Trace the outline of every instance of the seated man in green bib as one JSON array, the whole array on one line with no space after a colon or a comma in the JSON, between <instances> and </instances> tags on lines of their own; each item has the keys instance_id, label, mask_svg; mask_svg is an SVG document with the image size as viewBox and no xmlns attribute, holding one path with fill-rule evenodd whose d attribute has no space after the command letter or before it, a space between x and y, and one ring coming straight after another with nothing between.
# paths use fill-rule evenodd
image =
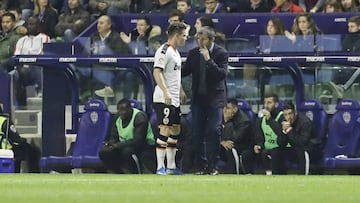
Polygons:
<instances>
[{"instance_id":1,"label":"seated man in green bib","mask_svg":"<svg viewBox=\"0 0 360 203\"><path fill-rule=\"evenodd\" d=\"M263 115L258 121L255 128L255 138L254 153L262 155L262 159L266 166L270 164L272 174L286 174L286 171L284 154L287 146L288 140L286 136L282 131L282 123L284 120L283 112L279 108L279 100L278 95L272 93L264 95L264 108L258 113Z\"/></svg>"},{"instance_id":2,"label":"seated man in green bib","mask_svg":"<svg viewBox=\"0 0 360 203\"><path fill-rule=\"evenodd\" d=\"M147 114L142 111L132 107L130 101L127 99L122 99L117 104L117 113L109 136L103 147L100 151L99 156L107 170L114 173L138 173L137 167L133 155L139 158L141 163L151 172L155 172L155 156L154 137Z\"/></svg>"}]
</instances>

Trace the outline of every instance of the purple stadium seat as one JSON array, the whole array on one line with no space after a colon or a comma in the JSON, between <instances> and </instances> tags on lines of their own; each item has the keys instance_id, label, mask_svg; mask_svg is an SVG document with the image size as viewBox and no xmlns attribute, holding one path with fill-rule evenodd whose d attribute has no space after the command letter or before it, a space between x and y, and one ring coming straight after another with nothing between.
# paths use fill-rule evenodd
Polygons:
<instances>
[{"instance_id":1,"label":"purple stadium seat","mask_svg":"<svg viewBox=\"0 0 360 203\"><path fill-rule=\"evenodd\" d=\"M356 157L360 135L359 123L357 121L360 115L360 108L358 102L354 100L348 99L343 99L337 104L336 109L337 110L333 116L329 128L328 139L325 147L324 156L324 160L325 166L330 168L347 167L360 166L360 157Z\"/></svg>"},{"instance_id":2,"label":"purple stadium seat","mask_svg":"<svg viewBox=\"0 0 360 203\"><path fill-rule=\"evenodd\" d=\"M40 163L41 171L49 171L55 168L60 168L64 167L73 168L87 168L98 167L102 166L102 163L98 156L98 154L106 137L108 133L108 129L111 118L110 112L108 112L107 107L102 101L96 99L92 99L86 104L84 108L85 111L82 115L80 121L77 135L76 140L73 146L72 156L59 157L57 156L42 157Z\"/></svg>"},{"instance_id":3,"label":"purple stadium seat","mask_svg":"<svg viewBox=\"0 0 360 203\"><path fill-rule=\"evenodd\" d=\"M239 98L238 97L237 102L239 109L240 109L249 117L253 124L254 122L255 124L256 119L256 115L255 114L252 110L251 105L244 99Z\"/></svg>"},{"instance_id":4,"label":"purple stadium seat","mask_svg":"<svg viewBox=\"0 0 360 203\"><path fill-rule=\"evenodd\" d=\"M316 134L323 140L325 139L327 131L327 125L328 127L327 120L327 114L318 100L312 99L305 99L297 108L297 112L301 112L305 115L313 122L316 127Z\"/></svg>"},{"instance_id":5,"label":"purple stadium seat","mask_svg":"<svg viewBox=\"0 0 360 203\"><path fill-rule=\"evenodd\" d=\"M130 102L132 107L140 110L143 111L143 110L142 106L140 102L134 99L129 99Z\"/></svg>"}]
</instances>

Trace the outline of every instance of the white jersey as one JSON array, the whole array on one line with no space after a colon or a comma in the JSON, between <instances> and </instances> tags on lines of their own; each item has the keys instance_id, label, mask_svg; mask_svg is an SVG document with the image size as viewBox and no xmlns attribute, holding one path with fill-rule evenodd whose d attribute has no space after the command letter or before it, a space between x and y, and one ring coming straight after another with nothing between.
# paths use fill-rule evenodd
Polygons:
<instances>
[{"instance_id":1,"label":"white jersey","mask_svg":"<svg viewBox=\"0 0 360 203\"><path fill-rule=\"evenodd\" d=\"M45 34L41 33L37 34L39 35L33 36L29 36L27 35L20 38L17 42L15 50L14 55L42 55L43 53L43 43L48 43L49 41L49 36Z\"/></svg>"},{"instance_id":2,"label":"white jersey","mask_svg":"<svg viewBox=\"0 0 360 203\"><path fill-rule=\"evenodd\" d=\"M168 44L164 44L158 48L155 54L154 59L154 68L161 68L164 76L165 84L172 99L171 105L178 107L180 106L180 99L181 77L181 57L178 51L169 45ZM156 85L153 96L153 102L161 103L165 103L164 95L162 91L158 85Z\"/></svg>"}]
</instances>

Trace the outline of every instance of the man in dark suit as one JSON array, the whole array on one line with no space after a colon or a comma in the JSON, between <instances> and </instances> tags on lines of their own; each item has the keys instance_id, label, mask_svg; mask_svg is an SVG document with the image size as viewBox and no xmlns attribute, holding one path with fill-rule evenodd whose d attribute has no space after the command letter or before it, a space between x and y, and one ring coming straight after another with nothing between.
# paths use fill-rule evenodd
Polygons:
<instances>
[{"instance_id":1,"label":"man in dark suit","mask_svg":"<svg viewBox=\"0 0 360 203\"><path fill-rule=\"evenodd\" d=\"M195 147L202 169L198 174L204 174L217 175L218 171L216 167L216 163L219 155L220 138L222 134L222 126L223 108L226 104L226 83L225 81L228 63L228 53L225 49L214 43L215 37L215 32L212 28L205 26L198 31L197 36L199 47L190 50L185 64L182 69L182 76L186 76L192 73L192 107L191 107L193 119L193 135L194 139L193 143Z\"/></svg>"}]
</instances>

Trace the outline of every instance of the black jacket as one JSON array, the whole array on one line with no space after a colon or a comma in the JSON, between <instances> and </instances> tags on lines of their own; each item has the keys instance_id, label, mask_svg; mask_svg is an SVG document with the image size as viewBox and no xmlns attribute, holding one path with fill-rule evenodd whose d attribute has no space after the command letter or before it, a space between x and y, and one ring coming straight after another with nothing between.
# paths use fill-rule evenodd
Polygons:
<instances>
[{"instance_id":1,"label":"black jacket","mask_svg":"<svg viewBox=\"0 0 360 203\"><path fill-rule=\"evenodd\" d=\"M292 125L292 130L287 134L288 140L292 147L296 147L304 150L307 151L314 149L322 149L322 142L321 138L317 135L316 134L314 130L314 127L310 119L301 113L298 113L296 117L295 121Z\"/></svg>"},{"instance_id":2,"label":"black jacket","mask_svg":"<svg viewBox=\"0 0 360 203\"><path fill-rule=\"evenodd\" d=\"M224 125L224 132L222 138L222 140L230 140L234 142L234 145L237 150L251 149L252 147L252 138L253 132L251 122L249 118L243 111L239 109L237 113L226 123Z\"/></svg>"},{"instance_id":3,"label":"black jacket","mask_svg":"<svg viewBox=\"0 0 360 203\"><path fill-rule=\"evenodd\" d=\"M192 73L192 93L193 97L192 99L192 103L202 104L203 102L212 106L224 107L226 103L226 78L228 62L228 52L222 47L216 44L210 54L210 59L206 63L206 77L207 93L206 98L200 97L198 92L200 79L200 55L199 46L189 51L186 61L182 68L182 76L184 77Z\"/></svg>"},{"instance_id":4,"label":"black jacket","mask_svg":"<svg viewBox=\"0 0 360 203\"><path fill-rule=\"evenodd\" d=\"M120 38L119 33L115 32L117 31L112 31L109 36L105 39L105 45L106 45L108 49L107 48L108 53L105 53L100 51L100 53L94 53L93 51L93 54L105 55L109 55L114 54L114 55L125 54L131 54L131 50L127 44ZM96 51L96 44L101 41L100 35L99 35L98 31L90 36L92 46Z\"/></svg>"},{"instance_id":5,"label":"black jacket","mask_svg":"<svg viewBox=\"0 0 360 203\"><path fill-rule=\"evenodd\" d=\"M8 139L11 145L19 145L27 141L26 140L26 139L21 137L18 132L17 132L15 127L13 123L10 120L9 126L8 133ZM8 119L2 124L1 128L4 133L4 134L0 139L2 142L3 138L6 138L6 136L9 119ZM4 115L2 114L0 114L0 117L4 117ZM1 141L0 143L0 149L1 147Z\"/></svg>"},{"instance_id":6,"label":"black jacket","mask_svg":"<svg viewBox=\"0 0 360 203\"><path fill-rule=\"evenodd\" d=\"M342 41L342 50L346 52L360 52L360 30L359 32L346 34Z\"/></svg>"}]
</instances>

